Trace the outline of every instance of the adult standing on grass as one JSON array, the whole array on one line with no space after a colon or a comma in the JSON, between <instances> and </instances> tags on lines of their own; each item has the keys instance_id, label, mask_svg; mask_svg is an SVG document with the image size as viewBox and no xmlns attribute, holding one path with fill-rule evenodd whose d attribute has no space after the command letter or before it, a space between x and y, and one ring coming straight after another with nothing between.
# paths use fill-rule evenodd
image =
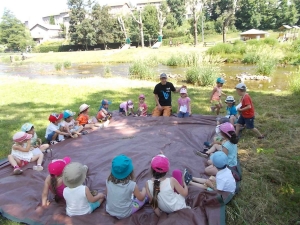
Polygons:
<instances>
[{"instance_id":1,"label":"adult standing on grass","mask_svg":"<svg viewBox=\"0 0 300 225\"><path fill-rule=\"evenodd\" d=\"M181 88L175 88L174 86L171 82L167 82L167 75L163 72L160 76L160 80L161 82L156 85L153 92L155 96L156 107L154 109L152 113L152 116L165 116L169 117L171 115L172 109L172 104L171 106L172 101L171 96L171 92L179 92Z\"/></svg>"}]
</instances>

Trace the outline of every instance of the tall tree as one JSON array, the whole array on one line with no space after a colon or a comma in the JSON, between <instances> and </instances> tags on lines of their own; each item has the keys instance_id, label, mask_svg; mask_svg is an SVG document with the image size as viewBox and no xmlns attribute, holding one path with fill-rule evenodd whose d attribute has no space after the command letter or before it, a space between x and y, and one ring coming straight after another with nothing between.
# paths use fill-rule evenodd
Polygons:
<instances>
[{"instance_id":1,"label":"tall tree","mask_svg":"<svg viewBox=\"0 0 300 225\"><path fill-rule=\"evenodd\" d=\"M262 16L260 10L261 0L241 0L239 5L239 9L236 13L236 17L235 26L240 30L246 30L254 28L260 28L262 19Z\"/></svg>"},{"instance_id":2,"label":"tall tree","mask_svg":"<svg viewBox=\"0 0 300 225\"><path fill-rule=\"evenodd\" d=\"M198 23L200 16L203 12L204 4L205 3L204 0L189 0L188 3L191 9L192 13L193 32L194 40L194 44L195 46L198 45Z\"/></svg>"},{"instance_id":3,"label":"tall tree","mask_svg":"<svg viewBox=\"0 0 300 225\"><path fill-rule=\"evenodd\" d=\"M144 47L144 29L143 31L144 27L143 26L142 13L140 8L139 10L136 14L135 16L134 13L131 13L133 19L138 25L140 33L140 37L142 48Z\"/></svg>"},{"instance_id":4,"label":"tall tree","mask_svg":"<svg viewBox=\"0 0 300 225\"><path fill-rule=\"evenodd\" d=\"M166 2L163 2L159 8L157 8L157 16L159 27L159 35L162 36L163 36L163 28L165 24L166 20L167 12L167 6Z\"/></svg>"},{"instance_id":5,"label":"tall tree","mask_svg":"<svg viewBox=\"0 0 300 225\"><path fill-rule=\"evenodd\" d=\"M55 20L53 15L51 15L49 19L49 24L51 25L55 25Z\"/></svg>"},{"instance_id":6,"label":"tall tree","mask_svg":"<svg viewBox=\"0 0 300 225\"><path fill-rule=\"evenodd\" d=\"M167 0L167 3L170 9L170 11L173 15L176 20L177 20L177 23L180 27L183 23L183 15L184 15L186 11L185 0Z\"/></svg>"},{"instance_id":7,"label":"tall tree","mask_svg":"<svg viewBox=\"0 0 300 225\"><path fill-rule=\"evenodd\" d=\"M279 0L277 7L276 6L275 16L276 20L275 24L275 28L278 28L284 24L295 25L296 22L298 21L299 15L298 15L296 7L293 1L289 0L281 0L280 2Z\"/></svg>"},{"instance_id":8,"label":"tall tree","mask_svg":"<svg viewBox=\"0 0 300 225\"><path fill-rule=\"evenodd\" d=\"M157 37L159 30L159 23L157 17L157 10L155 6L151 5L146 5L143 10L142 15L143 24L144 30L144 36L146 40L152 39Z\"/></svg>"},{"instance_id":9,"label":"tall tree","mask_svg":"<svg viewBox=\"0 0 300 225\"><path fill-rule=\"evenodd\" d=\"M17 19L11 11L5 9L3 15L1 19L0 28L0 43L7 45L7 47L16 50L22 50L26 48L28 46L32 46L34 43L30 34L29 30L23 25L21 21Z\"/></svg>"},{"instance_id":10,"label":"tall tree","mask_svg":"<svg viewBox=\"0 0 300 225\"><path fill-rule=\"evenodd\" d=\"M300 25L300 1L296 0L294 0L294 3L296 7L298 14L298 20L297 24Z\"/></svg>"}]
</instances>

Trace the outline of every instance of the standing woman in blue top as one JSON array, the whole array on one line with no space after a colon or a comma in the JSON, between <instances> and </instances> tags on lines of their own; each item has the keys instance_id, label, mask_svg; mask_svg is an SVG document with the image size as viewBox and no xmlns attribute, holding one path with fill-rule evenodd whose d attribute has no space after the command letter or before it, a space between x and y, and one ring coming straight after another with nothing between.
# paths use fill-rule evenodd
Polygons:
<instances>
[{"instance_id":1,"label":"standing woman in blue top","mask_svg":"<svg viewBox=\"0 0 300 225\"><path fill-rule=\"evenodd\" d=\"M227 113L226 117L230 119L230 122L233 126L237 121L238 117L238 113L235 105L235 100L233 96L227 96L226 100L225 101L226 105L227 103L226 113Z\"/></svg>"}]
</instances>

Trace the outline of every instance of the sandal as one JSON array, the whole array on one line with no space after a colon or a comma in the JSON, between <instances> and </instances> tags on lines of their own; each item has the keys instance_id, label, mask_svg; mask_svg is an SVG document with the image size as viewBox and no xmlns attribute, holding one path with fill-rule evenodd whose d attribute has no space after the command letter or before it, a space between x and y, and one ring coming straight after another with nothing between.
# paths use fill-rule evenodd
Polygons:
<instances>
[{"instance_id":1,"label":"sandal","mask_svg":"<svg viewBox=\"0 0 300 225\"><path fill-rule=\"evenodd\" d=\"M21 167L15 167L13 171L14 176L15 175L20 175L23 171L19 168Z\"/></svg>"},{"instance_id":2,"label":"sandal","mask_svg":"<svg viewBox=\"0 0 300 225\"><path fill-rule=\"evenodd\" d=\"M85 135L89 133L89 132L85 130L80 132L82 135Z\"/></svg>"},{"instance_id":3,"label":"sandal","mask_svg":"<svg viewBox=\"0 0 300 225\"><path fill-rule=\"evenodd\" d=\"M207 153L205 153L209 150L206 148L201 151L200 150L196 151L195 150L195 154L202 157L209 158L209 154Z\"/></svg>"},{"instance_id":4,"label":"sandal","mask_svg":"<svg viewBox=\"0 0 300 225\"><path fill-rule=\"evenodd\" d=\"M192 175L188 173L187 169L185 169L184 172L184 180L186 185L188 185L192 180Z\"/></svg>"}]
</instances>

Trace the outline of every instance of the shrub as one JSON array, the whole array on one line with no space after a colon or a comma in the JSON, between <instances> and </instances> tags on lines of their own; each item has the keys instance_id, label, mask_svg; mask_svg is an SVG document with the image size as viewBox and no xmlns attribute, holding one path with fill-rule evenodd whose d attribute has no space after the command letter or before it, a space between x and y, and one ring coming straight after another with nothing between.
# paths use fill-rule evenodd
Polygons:
<instances>
[{"instance_id":1,"label":"shrub","mask_svg":"<svg viewBox=\"0 0 300 225\"><path fill-rule=\"evenodd\" d=\"M177 42L182 44L183 43L191 43L192 41L192 39L188 36L182 36L184 37L172 38L172 42L174 46ZM169 40L170 39L166 38L164 40L163 38L162 44L165 46L169 46Z\"/></svg>"},{"instance_id":2,"label":"shrub","mask_svg":"<svg viewBox=\"0 0 300 225\"><path fill-rule=\"evenodd\" d=\"M271 46L276 46L278 44L278 40L274 38L268 38L270 37L263 39L263 43L264 43Z\"/></svg>"},{"instance_id":3,"label":"shrub","mask_svg":"<svg viewBox=\"0 0 300 225\"><path fill-rule=\"evenodd\" d=\"M51 51L55 52L59 52L59 50L60 46L40 46L39 48L41 53L47 53Z\"/></svg>"},{"instance_id":4,"label":"shrub","mask_svg":"<svg viewBox=\"0 0 300 225\"><path fill-rule=\"evenodd\" d=\"M257 67L256 71L261 74L269 76L270 75L275 71L277 64L277 60L272 58L262 58L262 59L258 61L257 66Z\"/></svg>"},{"instance_id":5,"label":"shrub","mask_svg":"<svg viewBox=\"0 0 300 225\"><path fill-rule=\"evenodd\" d=\"M62 63L56 63L55 66L56 71L60 71L62 68Z\"/></svg>"},{"instance_id":6,"label":"shrub","mask_svg":"<svg viewBox=\"0 0 300 225\"><path fill-rule=\"evenodd\" d=\"M292 44L292 51L300 53L300 40L295 40Z\"/></svg>"},{"instance_id":7,"label":"shrub","mask_svg":"<svg viewBox=\"0 0 300 225\"><path fill-rule=\"evenodd\" d=\"M207 86L212 85L215 83L215 79L216 79L220 72L220 68L212 64L202 64L201 66L193 67L192 67L187 70L186 77L187 82L195 85L202 86Z\"/></svg>"},{"instance_id":8,"label":"shrub","mask_svg":"<svg viewBox=\"0 0 300 225\"><path fill-rule=\"evenodd\" d=\"M71 64L72 65L70 61L65 61L63 64L65 69L67 69L71 68Z\"/></svg>"},{"instance_id":9,"label":"shrub","mask_svg":"<svg viewBox=\"0 0 300 225\"><path fill-rule=\"evenodd\" d=\"M226 43L218 43L218 44L208 49L207 53L210 54L215 55L225 53L225 54L229 54L233 52L233 45Z\"/></svg>"},{"instance_id":10,"label":"shrub","mask_svg":"<svg viewBox=\"0 0 300 225\"><path fill-rule=\"evenodd\" d=\"M160 64L158 57L156 55L152 55L154 56L151 56L144 61L145 62L147 66L152 67L156 66Z\"/></svg>"},{"instance_id":11,"label":"shrub","mask_svg":"<svg viewBox=\"0 0 300 225\"><path fill-rule=\"evenodd\" d=\"M22 58L18 56L14 56L14 60L16 61L20 61L21 59Z\"/></svg>"},{"instance_id":12,"label":"shrub","mask_svg":"<svg viewBox=\"0 0 300 225\"><path fill-rule=\"evenodd\" d=\"M167 59L166 64L168 66L180 66L184 63L182 62L183 60L182 55L180 54L175 54L177 55L172 54L170 57L170 58Z\"/></svg>"},{"instance_id":13,"label":"shrub","mask_svg":"<svg viewBox=\"0 0 300 225\"><path fill-rule=\"evenodd\" d=\"M133 62L133 63L129 68L129 77L132 79L149 80L153 79L154 77L154 73L150 67L146 65L148 64L147 63L141 60L140 60Z\"/></svg>"},{"instance_id":14,"label":"shrub","mask_svg":"<svg viewBox=\"0 0 300 225\"><path fill-rule=\"evenodd\" d=\"M109 66L105 66L104 69L104 77L111 77L112 76L110 67Z\"/></svg>"},{"instance_id":15,"label":"shrub","mask_svg":"<svg viewBox=\"0 0 300 225\"><path fill-rule=\"evenodd\" d=\"M300 95L300 73L299 71L291 77L289 83L289 88L292 93L298 95Z\"/></svg>"},{"instance_id":16,"label":"shrub","mask_svg":"<svg viewBox=\"0 0 300 225\"><path fill-rule=\"evenodd\" d=\"M243 63L251 64L255 64L259 61L259 57L256 52L247 52L244 56L242 60Z\"/></svg>"}]
</instances>

